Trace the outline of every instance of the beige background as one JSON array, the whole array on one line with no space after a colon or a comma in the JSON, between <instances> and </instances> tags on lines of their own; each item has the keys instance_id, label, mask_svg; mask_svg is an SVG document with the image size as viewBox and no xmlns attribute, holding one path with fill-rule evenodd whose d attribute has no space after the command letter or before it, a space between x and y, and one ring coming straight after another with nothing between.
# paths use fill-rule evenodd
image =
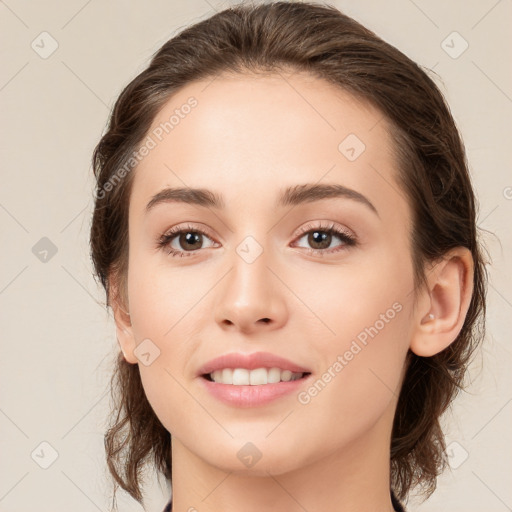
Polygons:
<instances>
[{"instance_id":1,"label":"beige background","mask_svg":"<svg viewBox=\"0 0 512 512\"><path fill-rule=\"evenodd\" d=\"M0 276L1 353L0 364L0 512L108 511L110 487L103 454L103 428L109 404L107 392L115 340L114 324L103 306L103 294L92 279L88 248L88 233L93 202L90 159L117 94L147 63L151 54L180 28L207 17L230 3L211 0L132 2L89 0L25 2L10 0L0 3L0 36L2 40L0 98L2 113L0 216L1 257ZM509 326L512 309L511 234L512 192L510 116L512 109L512 84L510 69L512 3L506 0L457 1L395 0L389 2L342 0L332 3L363 23L422 65L434 69L464 137L480 203L479 226L491 232L485 240L492 255L487 341L473 367L470 392L460 396L445 422L453 469L440 478L438 490L424 505L409 504L409 512L504 512L512 509L511 469L512 359ZM160 512L170 493L151 476L150 497L145 510ZM470 46L456 59L445 53L441 43L455 30ZM137 503L119 494L120 511L142 511ZM451 53L463 49L464 40L450 36ZM54 43L57 51L43 59Z\"/></svg>"}]
</instances>

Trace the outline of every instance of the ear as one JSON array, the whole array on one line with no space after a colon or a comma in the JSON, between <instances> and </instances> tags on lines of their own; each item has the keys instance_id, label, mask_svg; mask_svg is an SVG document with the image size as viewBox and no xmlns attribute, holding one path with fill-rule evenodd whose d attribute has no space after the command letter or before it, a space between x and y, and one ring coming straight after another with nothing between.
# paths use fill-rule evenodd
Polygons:
<instances>
[{"instance_id":1,"label":"ear","mask_svg":"<svg viewBox=\"0 0 512 512\"><path fill-rule=\"evenodd\" d=\"M110 303L113 313L116 326L116 334L119 345L125 359L128 363L137 364L138 360L134 353L136 346L135 338L133 332L130 316L127 306L127 298L126 287L120 286L117 277L109 276L109 291L111 299Z\"/></svg>"},{"instance_id":2,"label":"ear","mask_svg":"<svg viewBox=\"0 0 512 512\"><path fill-rule=\"evenodd\" d=\"M435 355L449 346L458 336L464 323L471 300L473 289L473 276L474 268L472 254L467 248L459 247L451 250L428 271L427 286L421 291L414 317L415 324L410 346L411 351L419 356L428 357Z\"/></svg>"}]
</instances>

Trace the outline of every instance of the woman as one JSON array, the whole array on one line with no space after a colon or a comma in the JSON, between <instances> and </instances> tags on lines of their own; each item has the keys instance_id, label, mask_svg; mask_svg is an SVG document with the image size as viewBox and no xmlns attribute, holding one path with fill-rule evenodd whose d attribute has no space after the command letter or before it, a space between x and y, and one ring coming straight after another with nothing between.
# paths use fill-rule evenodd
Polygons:
<instances>
[{"instance_id":1,"label":"woman","mask_svg":"<svg viewBox=\"0 0 512 512\"><path fill-rule=\"evenodd\" d=\"M182 31L160 48L147 68L124 89L114 107L108 129L95 150L96 201L91 232L92 259L114 315L121 350L112 383L116 407L105 440L109 468L116 483L142 504L141 475L148 460L172 483L172 498L165 511L278 510L401 511L411 490L418 487L428 498L447 462L439 419L461 386L468 361L483 334L486 278L475 223L475 202L462 142L448 108L433 81L405 55L335 8L306 2L278 2L257 6L241 5L225 10Z\"/></svg>"}]
</instances>

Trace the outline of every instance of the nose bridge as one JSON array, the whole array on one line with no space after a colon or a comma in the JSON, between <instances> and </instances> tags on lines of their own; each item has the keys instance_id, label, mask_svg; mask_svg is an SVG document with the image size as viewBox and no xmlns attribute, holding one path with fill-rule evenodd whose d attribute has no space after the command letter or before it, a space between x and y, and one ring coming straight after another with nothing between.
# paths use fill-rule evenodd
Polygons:
<instances>
[{"instance_id":1,"label":"nose bridge","mask_svg":"<svg viewBox=\"0 0 512 512\"><path fill-rule=\"evenodd\" d=\"M235 248L233 255L232 262L233 270L230 277L230 287L237 296L239 301L248 303L252 302L255 304L260 300L270 299L273 294L272 290L274 283L272 283L272 274L268 268L271 264L272 256L266 240L259 241L252 235L247 235ZM260 240L262 236L257 236Z\"/></svg>"},{"instance_id":2,"label":"nose bridge","mask_svg":"<svg viewBox=\"0 0 512 512\"><path fill-rule=\"evenodd\" d=\"M216 316L217 321L224 324L235 324L241 329L245 331L253 329L262 324L280 325L284 320L286 309L283 296L279 291L278 281L271 270L274 258L270 249L268 239L265 235L257 235L261 242L253 235L248 235L234 248L230 263L231 270L227 275L217 307ZM262 241L261 237L266 237Z\"/></svg>"},{"instance_id":3,"label":"nose bridge","mask_svg":"<svg viewBox=\"0 0 512 512\"><path fill-rule=\"evenodd\" d=\"M252 291L253 294L257 292L264 293L273 283L269 281L270 271L267 267L274 265L273 260L271 237L274 231L269 230L267 224L262 220L264 216L256 216L255 212L261 211L256 209L256 204L252 207L246 203L246 205L239 204L237 223L233 235L233 250L230 263L233 268L230 278L231 281L236 280L236 283L232 282L241 291L248 287L257 289Z\"/></svg>"}]
</instances>

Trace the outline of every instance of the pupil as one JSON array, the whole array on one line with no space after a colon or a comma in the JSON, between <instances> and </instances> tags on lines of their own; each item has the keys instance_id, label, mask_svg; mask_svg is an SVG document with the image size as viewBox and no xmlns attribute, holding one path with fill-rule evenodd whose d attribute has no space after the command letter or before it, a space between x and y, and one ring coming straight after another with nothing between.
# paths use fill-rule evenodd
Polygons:
<instances>
[{"instance_id":1,"label":"pupil","mask_svg":"<svg viewBox=\"0 0 512 512\"><path fill-rule=\"evenodd\" d=\"M191 245L200 241L200 235L197 233L189 232L185 234L181 236L184 237L186 244ZM183 245L181 246L185 248Z\"/></svg>"},{"instance_id":2,"label":"pupil","mask_svg":"<svg viewBox=\"0 0 512 512\"><path fill-rule=\"evenodd\" d=\"M331 235L329 233L317 231L315 231L310 234L310 238L309 242L312 244L319 244L323 246L319 248L325 248L329 247L330 243L330 239ZM326 242L326 239L328 243L324 243Z\"/></svg>"}]
</instances>

